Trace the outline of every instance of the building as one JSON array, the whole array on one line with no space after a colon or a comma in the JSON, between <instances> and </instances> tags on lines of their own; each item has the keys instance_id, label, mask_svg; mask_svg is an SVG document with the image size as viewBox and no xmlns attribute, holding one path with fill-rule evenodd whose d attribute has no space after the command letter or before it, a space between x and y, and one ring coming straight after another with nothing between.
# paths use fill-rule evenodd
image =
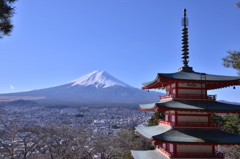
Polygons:
<instances>
[{"instance_id":1,"label":"building","mask_svg":"<svg viewBox=\"0 0 240 159\"><path fill-rule=\"evenodd\" d=\"M227 104L216 101L216 95L208 95L208 90L223 88L231 86L240 85L240 77L234 76L223 76L201 73L193 71L193 68L188 66L188 60L189 56L188 47L188 31L187 24L186 9L184 9L184 13L182 35L182 59L183 66L175 73L158 73L156 78L152 82L143 83L143 89L162 89L166 90L166 95L160 97L160 101L156 103L144 104L140 105L140 111L153 111L164 112L165 116L165 120L159 120L159 124L157 126L145 127L136 127L136 133L140 135L151 142L156 146L155 150L141 151L132 150L131 152L134 159L152 159L195 158L224 158L224 153L217 152L216 145L240 145L240 135L232 134L219 130L218 124L210 121L211 113L240 113L240 105Z\"/></svg>"}]
</instances>

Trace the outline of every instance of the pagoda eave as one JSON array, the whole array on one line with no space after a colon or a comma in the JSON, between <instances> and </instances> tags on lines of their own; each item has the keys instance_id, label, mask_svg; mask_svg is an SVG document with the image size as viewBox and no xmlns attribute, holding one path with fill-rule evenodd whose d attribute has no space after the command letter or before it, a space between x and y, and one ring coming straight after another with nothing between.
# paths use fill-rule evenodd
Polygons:
<instances>
[{"instance_id":1,"label":"pagoda eave","mask_svg":"<svg viewBox=\"0 0 240 159\"><path fill-rule=\"evenodd\" d=\"M142 89L164 89L168 84L173 83L182 83L201 84L202 82L206 83L207 88L208 90L222 88L236 85L240 85L240 77L236 76L228 76L214 75L202 73L194 72L186 72L180 71L180 72L165 74L167 73L158 73L156 78L152 81L143 83L143 85ZM205 78L200 77L202 76L205 76Z\"/></svg>"},{"instance_id":2,"label":"pagoda eave","mask_svg":"<svg viewBox=\"0 0 240 159\"><path fill-rule=\"evenodd\" d=\"M193 112L199 112L199 111L203 112L218 113L239 113L240 115L240 110L238 111L226 111L214 110L198 109L199 110L194 109L190 110L192 109L184 110L186 109L169 109L157 107L154 109L143 109L141 108L138 110L143 111L148 111L157 112L155 111L159 112L172 111L178 111Z\"/></svg>"},{"instance_id":3,"label":"pagoda eave","mask_svg":"<svg viewBox=\"0 0 240 159\"><path fill-rule=\"evenodd\" d=\"M240 105L231 104L214 101L188 100L179 100L171 99L173 100L165 101L161 101L156 103L142 104L140 106L140 110L143 111L157 111L162 112L171 110L186 111L201 111L205 112L222 113L240 113Z\"/></svg>"},{"instance_id":4,"label":"pagoda eave","mask_svg":"<svg viewBox=\"0 0 240 159\"><path fill-rule=\"evenodd\" d=\"M136 159L169 159L169 157L165 155L164 154L159 152L159 151L155 149L156 150L149 150L141 151L131 150L132 157L134 157Z\"/></svg>"},{"instance_id":5,"label":"pagoda eave","mask_svg":"<svg viewBox=\"0 0 240 159\"><path fill-rule=\"evenodd\" d=\"M174 128L169 126L157 125L158 126L144 127L136 127L137 134L141 135L142 136L152 142L156 145L158 145L162 143L170 143L191 144L204 144L209 145L207 144L216 145L240 145L240 136L235 134L228 133L217 129L204 129L198 128L194 129L188 128Z\"/></svg>"},{"instance_id":6,"label":"pagoda eave","mask_svg":"<svg viewBox=\"0 0 240 159\"><path fill-rule=\"evenodd\" d=\"M150 84L143 87L141 88L144 89L165 89L167 85L171 84L172 83L179 83L196 84L200 84L204 81L197 80L198 81L179 80L168 80L164 79L166 80L157 80ZM223 88L234 86L240 85L240 81L236 80L237 81L205 81L204 82L206 85L206 90L220 89Z\"/></svg>"}]
</instances>

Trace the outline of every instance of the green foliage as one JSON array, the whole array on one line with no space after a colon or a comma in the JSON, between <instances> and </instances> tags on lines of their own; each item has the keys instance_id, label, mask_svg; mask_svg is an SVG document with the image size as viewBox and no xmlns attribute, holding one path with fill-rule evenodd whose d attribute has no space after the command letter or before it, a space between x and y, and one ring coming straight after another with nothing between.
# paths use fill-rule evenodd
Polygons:
<instances>
[{"instance_id":1,"label":"green foliage","mask_svg":"<svg viewBox=\"0 0 240 159\"><path fill-rule=\"evenodd\" d=\"M236 6L240 8L240 3L239 1L236 5Z\"/></svg>"},{"instance_id":2,"label":"green foliage","mask_svg":"<svg viewBox=\"0 0 240 159\"><path fill-rule=\"evenodd\" d=\"M126 159L133 159L131 155L131 153L130 153L126 154L127 155L123 158Z\"/></svg>"},{"instance_id":3,"label":"green foliage","mask_svg":"<svg viewBox=\"0 0 240 159\"><path fill-rule=\"evenodd\" d=\"M148 126L153 126L158 125L158 119L164 119L164 112L155 112L149 121Z\"/></svg>"},{"instance_id":4,"label":"green foliage","mask_svg":"<svg viewBox=\"0 0 240 159\"><path fill-rule=\"evenodd\" d=\"M220 129L221 129L227 132L236 134L240 134L240 119L238 114L229 114L223 115L214 113L211 117L211 121L214 122L219 123Z\"/></svg>"},{"instance_id":5,"label":"green foliage","mask_svg":"<svg viewBox=\"0 0 240 159\"><path fill-rule=\"evenodd\" d=\"M224 121L223 125L221 125L223 129L224 130L231 133L238 134L239 134L240 130L240 122L239 115L237 114L230 114L228 115L224 115L223 117L223 121Z\"/></svg>"},{"instance_id":6,"label":"green foliage","mask_svg":"<svg viewBox=\"0 0 240 159\"><path fill-rule=\"evenodd\" d=\"M227 51L227 52L229 55L223 58L222 57L223 63L223 65L228 68L232 68L237 70L239 75L240 75L240 51L233 50L235 51Z\"/></svg>"},{"instance_id":7,"label":"green foliage","mask_svg":"<svg viewBox=\"0 0 240 159\"><path fill-rule=\"evenodd\" d=\"M117 159L123 158L124 159L132 159L131 156L130 150L150 150L154 149L154 146L152 146L151 142L147 141L147 140L139 135L136 135L133 129L132 129L128 127L124 128L121 128L118 132L116 136L115 138L114 136L114 142L116 145L114 146L118 148L118 152L120 152L122 153L118 155Z\"/></svg>"},{"instance_id":8,"label":"green foliage","mask_svg":"<svg viewBox=\"0 0 240 159\"><path fill-rule=\"evenodd\" d=\"M116 125L112 125L112 128L115 129L119 129L120 127Z\"/></svg>"},{"instance_id":9,"label":"green foliage","mask_svg":"<svg viewBox=\"0 0 240 159\"><path fill-rule=\"evenodd\" d=\"M222 123L222 116L218 114L214 113L211 115L211 121L217 123Z\"/></svg>"},{"instance_id":10,"label":"green foliage","mask_svg":"<svg viewBox=\"0 0 240 159\"><path fill-rule=\"evenodd\" d=\"M0 0L0 38L1 38L5 35L9 35L12 30L13 26L11 20L11 19L13 16L15 12L15 7L12 6L12 4L17 0Z\"/></svg>"}]
</instances>

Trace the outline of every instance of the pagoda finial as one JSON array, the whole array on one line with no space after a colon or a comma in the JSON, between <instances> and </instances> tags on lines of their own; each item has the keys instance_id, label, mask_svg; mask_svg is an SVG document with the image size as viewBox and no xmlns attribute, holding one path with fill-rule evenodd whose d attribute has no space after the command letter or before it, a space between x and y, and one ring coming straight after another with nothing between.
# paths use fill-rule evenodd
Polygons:
<instances>
[{"instance_id":1,"label":"pagoda finial","mask_svg":"<svg viewBox=\"0 0 240 159\"><path fill-rule=\"evenodd\" d=\"M180 69L179 67L179 71L187 71L185 72L193 71L191 66L190 68L188 65L188 63L190 61L186 60L189 58L188 54L189 54L188 50L189 52L188 46L189 48L188 41L188 27L187 29L188 24L188 20L186 16L186 9L184 9L184 17L182 19L182 27L183 25L182 34L182 56L183 62L182 60L183 65Z\"/></svg>"}]
</instances>

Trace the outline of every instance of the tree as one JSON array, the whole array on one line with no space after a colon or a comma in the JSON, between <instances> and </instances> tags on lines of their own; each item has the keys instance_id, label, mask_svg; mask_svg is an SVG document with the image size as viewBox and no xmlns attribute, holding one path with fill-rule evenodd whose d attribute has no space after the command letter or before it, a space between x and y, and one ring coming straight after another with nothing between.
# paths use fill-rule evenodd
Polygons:
<instances>
[{"instance_id":1,"label":"tree","mask_svg":"<svg viewBox=\"0 0 240 159\"><path fill-rule=\"evenodd\" d=\"M239 115L237 114L228 114L222 115L224 114L219 114L213 113L211 116L211 121L214 122L218 123L221 130L231 133L238 134L240 133L240 122ZM240 158L240 146L236 145L222 145L224 146L219 146L221 152L225 153L225 158L228 159L233 159Z\"/></svg>"},{"instance_id":2,"label":"tree","mask_svg":"<svg viewBox=\"0 0 240 159\"><path fill-rule=\"evenodd\" d=\"M15 7L13 7L13 3L17 0L0 0L0 38L1 38L5 35L9 35L13 28L13 23L12 25L11 19L15 13Z\"/></svg>"},{"instance_id":3,"label":"tree","mask_svg":"<svg viewBox=\"0 0 240 159\"><path fill-rule=\"evenodd\" d=\"M125 128L123 127L117 132L116 136L113 136L112 141L115 142L115 145L117 149L115 151L117 157L114 158L119 159L128 159L132 158L131 155L130 150L150 150L154 149L154 146L152 146L151 142L148 141L144 138L139 135L135 134L133 129L125 127Z\"/></svg>"},{"instance_id":4,"label":"tree","mask_svg":"<svg viewBox=\"0 0 240 159\"><path fill-rule=\"evenodd\" d=\"M155 112L149 121L148 126L153 126L158 125L158 120L160 119L164 119L164 112Z\"/></svg>"},{"instance_id":5,"label":"tree","mask_svg":"<svg viewBox=\"0 0 240 159\"><path fill-rule=\"evenodd\" d=\"M239 1L236 5L236 6L240 8L240 3Z\"/></svg>"},{"instance_id":6,"label":"tree","mask_svg":"<svg viewBox=\"0 0 240 159\"><path fill-rule=\"evenodd\" d=\"M59 125L57 126L53 125L51 126L45 127L35 128L35 133L37 137L41 142L42 143L38 145L43 145L41 150L44 155L40 156L43 158L50 159L74 159L81 158L88 159L92 158L92 155L88 153L88 149L87 147L89 143L88 139L90 138L91 133L86 130L85 130L83 126L79 127L72 127L65 125Z\"/></svg>"},{"instance_id":7,"label":"tree","mask_svg":"<svg viewBox=\"0 0 240 159\"><path fill-rule=\"evenodd\" d=\"M237 70L239 75L240 75L240 51L239 51L233 50L235 51L227 51L227 52L229 55L221 59L223 60L223 65L228 68L233 68Z\"/></svg>"},{"instance_id":8,"label":"tree","mask_svg":"<svg viewBox=\"0 0 240 159\"><path fill-rule=\"evenodd\" d=\"M240 119L238 114L225 114L225 115L213 113L211 116L211 121L214 122L218 123L221 130L231 133L238 134L240 134Z\"/></svg>"}]
</instances>

